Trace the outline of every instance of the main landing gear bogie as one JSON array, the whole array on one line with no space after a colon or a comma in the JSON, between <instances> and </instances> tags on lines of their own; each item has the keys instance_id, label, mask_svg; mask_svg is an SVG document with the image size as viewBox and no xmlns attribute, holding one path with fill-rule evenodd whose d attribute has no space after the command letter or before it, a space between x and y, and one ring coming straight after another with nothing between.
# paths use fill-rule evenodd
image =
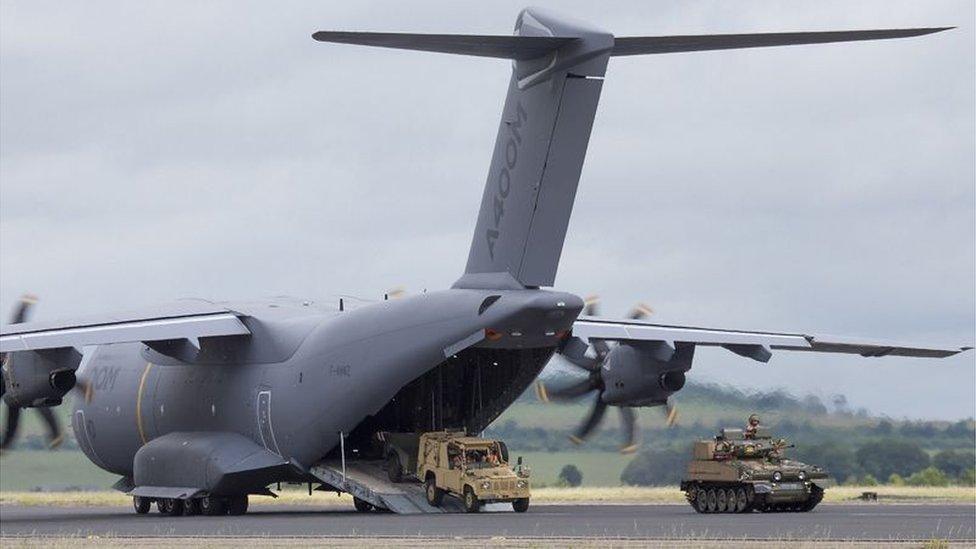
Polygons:
<instances>
[{"instance_id":1,"label":"main landing gear bogie","mask_svg":"<svg viewBox=\"0 0 976 549\"><path fill-rule=\"evenodd\" d=\"M191 516L195 515L214 516L221 516L228 515L235 516L244 515L248 508L248 495L243 495L225 497L209 496L188 499L168 498L152 498L140 496L133 496L133 509L138 514L148 514L154 502L160 514L166 516Z\"/></svg>"}]
</instances>

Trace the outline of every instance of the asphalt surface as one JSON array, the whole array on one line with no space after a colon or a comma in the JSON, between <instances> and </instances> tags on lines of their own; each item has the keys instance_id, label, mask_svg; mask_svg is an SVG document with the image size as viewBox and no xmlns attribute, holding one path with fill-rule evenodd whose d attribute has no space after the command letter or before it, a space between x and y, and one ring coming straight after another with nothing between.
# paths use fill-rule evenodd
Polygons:
<instances>
[{"instance_id":1,"label":"asphalt surface","mask_svg":"<svg viewBox=\"0 0 976 549\"><path fill-rule=\"evenodd\" d=\"M268 506L254 505L245 517L165 517L155 513L139 516L127 507L80 507L0 506L0 536L86 536L93 535L123 537L194 536L267 536L462 537L556 537L685 539L775 539L858 540L926 540L930 539L973 540L976 536L976 505L836 505L826 504L809 513L726 515L701 515L682 505L537 505L522 515L510 512L484 512L476 515L458 514L424 515L361 514L341 507Z\"/></svg>"}]
</instances>

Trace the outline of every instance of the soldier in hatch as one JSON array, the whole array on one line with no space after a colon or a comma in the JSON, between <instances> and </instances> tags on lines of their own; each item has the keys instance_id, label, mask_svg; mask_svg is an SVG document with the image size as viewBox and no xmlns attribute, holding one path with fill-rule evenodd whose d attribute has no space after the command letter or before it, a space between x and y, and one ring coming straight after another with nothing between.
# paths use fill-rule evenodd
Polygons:
<instances>
[{"instance_id":1,"label":"soldier in hatch","mask_svg":"<svg viewBox=\"0 0 976 549\"><path fill-rule=\"evenodd\" d=\"M753 414L748 417L747 425L744 430L744 434L745 438L750 439L755 438L757 431L760 426L760 419L757 414Z\"/></svg>"}]
</instances>

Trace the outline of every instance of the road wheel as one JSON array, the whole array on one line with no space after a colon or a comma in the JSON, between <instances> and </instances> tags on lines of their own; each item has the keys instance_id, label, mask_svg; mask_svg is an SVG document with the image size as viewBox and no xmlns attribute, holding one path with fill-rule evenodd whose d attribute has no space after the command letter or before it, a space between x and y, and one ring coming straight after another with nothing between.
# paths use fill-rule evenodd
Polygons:
<instances>
[{"instance_id":1,"label":"road wheel","mask_svg":"<svg viewBox=\"0 0 976 549\"><path fill-rule=\"evenodd\" d=\"M432 506L439 507L443 499L443 490L436 486L436 480L434 475L429 475L426 480L426 487L425 487L427 502Z\"/></svg>"},{"instance_id":2,"label":"road wheel","mask_svg":"<svg viewBox=\"0 0 976 549\"><path fill-rule=\"evenodd\" d=\"M802 504L800 511L805 512L811 511L822 501L824 494L824 490L814 484L811 488L810 496L807 501Z\"/></svg>"},{"instance_id":3,"label":"road wheel","mask_svg":"<svg viewBox=\"0 0 976 549\"><path fill-rule=\"evenodd\" d=\"M248 496L246 495L234 496L227 498L227 502L226 506L228 515L243 515L247 512L248 506Z\"/></svg>"},{"instance_id":4,"label":"road wheel","mask_svg":"<svg viewBox=\"0 0 976 549\"><path fill-rule=\"evenodd\" d=\"M738 504L735 489L732 488L724 489L726 502L725 512L730 513L735 513Z\"/></svg>"},{"instance_id":5,"label":"road wheel","mask_svg":"<svg viewBox=\"0 0 976 549\"><path fill-rule=\"evenodd\" d=\"M403 470L400 461L399 456L396 452L392 452L388 457L386 462L386 466L389 480L395 483L400 483L403 479Z\"/></svg>"},{"instance_id":6,"label":"road wheel","mask_svg":"<svg viewBox=\"0 0 976 549\"><path fill-rule=\"evenodd\" d=\"M200 514L200 499L188 499L184 501L183 508L183 514L187 516L191 516Z\"/></svg>"},{"instance_id":7,"label":"road wheel","mask_svg":"<svg viewBox=\"0 0 976 549\"><path fill-rule=\"evenodd\" d=\"M133 505L134 509L137 514L147 514L151 507L151 501L149 498L138 496L133 496Z\"/></svg>"},{"instance_id":8,"label":"road wheel","mask_svg":"<svg viewBox=\"0 0 976 549\"><path fill-rule=\"evenodd\" d=\"M695 509L700 513L707 513L708 511L707 493L704 489L700 488L696 491L695 502Z\"/></svg>"},{"instance_id":9,"label":"road wheel","mask_svg":"<svg viewBox=\"0 0 976 549\"><path fill-rule=\"evenodd\" d=\"M374 506L370 503L357 497L354 497L354 506L356 510L361 513L367 513L373 510Z\"/></svg>"},{"instance_id":10,"label":"road wheel","mask_svg":"<svg viewBox=\"0 0 976 549\"><path fill-rule=\"evenodd\" d=\"M715 488L709 488L707 491L707 512L712 513L716 512L717 508L717 496Z\"/></svg>"},{"instance_id":11,"label":"road wheel","mask_svg":"<svg viewBox=\"0 0 976 549\"><path fill-rule=\"evenodd\" d=\"M183 501L181 500L170 498L161 498L157 500L157 508L161 514L172 516L180 516L183 512Z\"/></svg>"},{"instance_id":12,"label":"road wheel","mask_svg":"<svg viewBox=\"0 0 976 549\"><path fill-rule=\"evenodd\" d=\"M716 488L716 511L723 514L726 510L727 504L728 503L726 490L721 488Z\"/></svg>"},{"instance_id":13,"label":"road wheel","mask_svg":"<svg viewBox=\"0 0 976 549\"><path fill-rule=\"evenodd\" d=\"M465 512L470 513L474 513L480 511L480 502L470 486L465 486L463 496L463 504Z\"/></svg>"},{"instance_id":14,"label":"road wheel","mask_svg":"<svg viewBox=\"0 0 976 549\"><path fill-rule=\"evenodd\" d=\"M199 504L200 510L203 515L210 516L224 515L226 508L222 499L212 496L207 496L199 499Z\"/></svg>"},{"instance_id":15,"label":"road wheel","mask_svg":"<svg viewBox=\"0 0 976 549\"><path fill-rule=\"evenodd\" d=\"M748 496L746 490L740 487L736 491L736 505L735 512L740 513L746 512L749 506Z\"/></svg>"},{"instance_id":16,"label":"road wheel","mask_svg":"<svg viewBox=\"0 0 976 549\"><path fill-rule=\"evenodd\" d=\"M520 498L513 501L512 504L513 510L518 513L523 513L527 511L529 507L530 499L528 498Z\"/></svg>"}]
</instances>

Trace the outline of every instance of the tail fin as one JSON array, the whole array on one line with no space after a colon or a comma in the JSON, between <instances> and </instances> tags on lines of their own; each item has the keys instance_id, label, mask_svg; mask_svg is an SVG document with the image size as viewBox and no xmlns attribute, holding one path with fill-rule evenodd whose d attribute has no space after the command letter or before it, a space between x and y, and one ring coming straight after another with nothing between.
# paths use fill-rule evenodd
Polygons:
<instances>
[{"instance_id":1,"label":"tail fin","mask_svg":"<svg viewBox=\"0 0 976 549\"><path fill-rule=\"evenodd\" d=\"M583 23L559 17L533 7L519 13L513 36L440 35L322 31L312 35L317 41L334 42L513 59L513 70L465 273L453 286L460 288L513 288L552 286L555 277L609 57L616 56L835 42L916 36L947 29L940 28L857 31L614 38L612 34Z\"/></svg>"}]
</instances>

